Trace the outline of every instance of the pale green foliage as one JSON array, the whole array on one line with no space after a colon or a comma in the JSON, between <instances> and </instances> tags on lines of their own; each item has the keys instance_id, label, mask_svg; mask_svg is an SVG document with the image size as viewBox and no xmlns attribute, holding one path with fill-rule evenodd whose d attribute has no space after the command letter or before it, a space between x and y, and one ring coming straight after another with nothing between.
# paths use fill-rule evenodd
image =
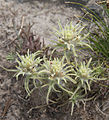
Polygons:
<instances>
[{"instance_id":1,"label":"pale green foliage","mask_svg":"<svg viewBox=\"0 0 109 120\"><path fill-rule=\"evenodd\" d=\"M76 26L72 26L72 21L68 26L68 24L63 27L59 22L59 30L55 29L56 33L55 34L57 38L57 41L55 41L56 45L55 46L54 44L55 48L52 53L58 48L62 50L61 52L64 52L64 56L55 58L50 57L50 59L47 59L44 55L43 59L38 56L41 54L41 50L34 53L30 53L28 49L27 55L21 55L17 53L18 57L19 58L15 61L17 62L16 70L9 70L11 71L16 72L15 77L16 75L17 80L19 76L22 75L24 76L24 85L25 89L29 96L34 89L40 87L40 89L43 89L44 87L48 87L46 99L47 104L48 104L50 100L50 94L54 93L52 91L56 92L57 96L59 95L59 100L62 99L61 92L65 93L66 94L62 96L67 96L67 101L72 103L71 114L72 115L73 114L73 110L75 105L79 106L80 102L84 103L84 99L88 92L89 91L91 91L92 83L93 82L99 80L105 80L104 78L100 78L100 74L102 70L101 66L97 67L92 65L91 60L92 62L92 58L91 57L87 63L83 61L79 63L79 58L77 52L79 47L81 47L85 46L91 48L86 39L89 34L82 34L84 27L78 24ZM30 80L32 84L33 81L34 88L31 88L31 91L29 86L30 84ZM4 68L5 67L0 66L1 67L6 70L9 71L8 69ZM73 55L74 59L71 59ZM66 56L70 55L70 57ZM72 53L70 54L69 54L67 53Z\"/></svg>"},{"instance_id":2,"label":"pale green foliage","mask_svg":"<svg viewBox=\"0 0 109 120\"><path fill-rule=\"evenodd\" d=\"M90 86L91 88L91 83L94 81L101 80L105 80L106 79L102 78L97 77L100 75L101 71L100 72L101 66L99 67L92 68L91 69L90 64L92 60L92 58L90 58L87 64L83 61L84 62L79 63L81 64L77 66L79 67L75 68L77 69L75 70L74 71L75 80L78 81L78 87L79 85L81 89L81 87L84 88L86 94L88 89L90 91L91 90Z\"/></svg>"},{"instance_id":3,"label":"pale green foliage","mask_svg":"<svg viewBox=\"0 0 109 120\"><path fill-rule=\"evenodd\" d=\"M86 91L88 87L88 90L90 90L90 84L91 80L90 82L91 78L93 81L93 70L90 68L89 67L90 63L92 59L90 59L88 63L87 62L87 66L86 64L83 60L83 64L82 62L78 70L77 69L77 73L78 77L75 79L78 79L79 78L82 86L83 86ZM87 87L86 88L86 86L87 86Z\"/></svg>"},{"instance_id":4,"label":"pale green foliage","mask_svg":"<svg viewBox=\"0 0 109 120\"><path fill-rule=\"evenodd\" d=\"M83 98L84 100L84 95L82 95L82 94L79 90L79 92L77 92L71 96L70 101L72 105L71 110L71 116L73 114L74 106L77 105L75 106L79 107L79 103L81 102L85 103L84 102Z\"/></svg>"},{"instance_id":5,"label":"pale green foliage","mask_svg":"<svg viewBox=\"0 0 109 120\"><path fill-rule=\"evenodd\" d=\"M10 52L6 57L7 60L11 61L15 60L16 56L14 53Z\"/></svg>"},{"instance_id":6,"label":"pale green foliage","mask_svg":"<svg viewBox=\"0 0 109 120\"><path fill-rule=\"evenodd\" d=\"M18 77L21 73L24 77L24 75L30 75L28 76L32 75L37 71L38 67L38 66L42 60L42 59L39 58L41 57L36 57L41 53L39 51L31 54L30 54L28 49L27 55L19 55L19 53L17 53L17 54L19 58L19 59L16 60L18 64L16 67L18 71L17 75L15 76Z\"/></svg>"},{"instance_id":7,"label":"pale green foliage","mask_svg":"<svg viewBox=\"0 0 109 120\"><path fill-rule=\"evenodd\" d=\"M57 48L61 48L66 51L67 50L72 51L75 57L76 56L77 56L76 50L77 52L77 47L81 47L85 46L91 48L90 45L83 41L87 38L87 37L89 34L90 33L86 34L83 35L82 32L84 28L84 26L82 26L79 24L78 24L74 26L72 25L72 21L69 25L65 25L64 29L59 21L58 26L59 24L59 30L55 29L56 33L55 31L55 34L58 40L53 42L57 43L56 44L55 47Z\"/></svg>"},{"instance_id":8,"label":"pale green foliage","mask_svg":"<svg viewBox=\"0 0 109 120\"><path fill-rule=\"evenodd\" d=\"M37 56L41 53L38 51L37 52L30 54L28 49L27 55L19 55L17 52L17 54L19 58L19 59L16 60L18 64L17 67L16 65L17 70L15 75L18 80L19 75L23 75L24 76L25 75L26 76L24 86L25 84L25 90L27 91L28 95L30 95L29 84L29 80L32 79L33 79L33 83L36 88L35 78L36 80L38 76L39 67L38 66L42 60L40 57Z\"/></svg>"},{"instance_id":9,"label":"pale green foliage","mask_svg":"<svg viewBox=\"0 0 109 120\"><path fill-rule=\"evenodd\" d=\"M76 84L76 81L72 79L71 75L72 76L73 75L72 72L72 68L69 64L68 66L67 63L64 63L64 58L65 60L64 56L60 61L58 58L54 58L54 60L46 60L45 58L43 66L44 68L43 70L38 73L44 78L42 79L44 79L48 81L47 84L49 86L47 96L47 104L48 102L49 95L52 89L56 92L60 92L57 90L56 91L55 85L59 85L57 86L66 91L67 91L67 90L63 88L65 84L66 83L70 81L75 84Z\"/></svg>"},{"instance_id":10,"label":"pale green foliage","mask_svg":"<svg viewBox=\"0 0 109 120\"><path fill-rule=\"evenodd\" d=\"M71 114L72 116L74 107L76 104L79 108L79 104L81 101L84 105L84 101L88 101L88 99L84 99L85 95L87 95L87 91L91 91L91 83L93 82L97 82L99 80L107 80L104 78L99 78L100 73L101 75L102 70L101 66L97 67L91 67L91 64L92 58L90 58L87 64L84 62L84 61L79 64L78 64L77 68L73 70L74 74L73 73L74 80L78 83L74 86L77 88L73 89L72 93L74 94L70 94L71 98L70 96L70 102L72 103ZM92 96L91 100L93 98Z\"/></svg>"}]
</instances>

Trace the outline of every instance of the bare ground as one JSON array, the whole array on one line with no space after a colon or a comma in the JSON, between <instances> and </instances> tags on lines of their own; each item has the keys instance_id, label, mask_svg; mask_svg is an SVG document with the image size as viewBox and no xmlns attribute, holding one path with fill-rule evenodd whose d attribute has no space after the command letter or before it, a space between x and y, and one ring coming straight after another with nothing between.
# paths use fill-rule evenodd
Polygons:
<instances>
[{"instance_id":1,"label":"bare ground","mask_svg":"<svg viewBox=\"0 0 109 120\"><path fill-rule=\"evenodd\" d=\"M17 81L16 79L12 77L12 73L10 73L0 68L0 120L54 120L105 120L109 120L109 97L108 92L103 96L98 97L96 101L91 101L87 103L85 107L85 111L82 104L79 109L75 107L75 108L73 116L70 116L70 105L63 106L62 108L57 109L57 106L53 105L49 105L47 106L44 100L46 99L41 96L44 96L44 90L42 91L36 91L32 94L30 98L27 99L25 98L26 94L25 90L23 88L23 79L21 78ZM24 20L23 26L27 26L30 23L34 23L34 26L32 27L32 31L36 34L44 38L46 45L50 44L50 40L54 39L52 32L52 28L57 26L57 22L60 18L60 20L63 25L67 22L72 20L75 25L78 20L77 16L81 14L81 13L78 9L74 7L67 6L62 2L64 1L41 0L33 0L30 2L26 1L24 2L20 2L16 0L0 0L0 65L4 66L8 68L14 66L12 63L6 60L6 56L7 56L9 52L13 50L13 47L8 47L9 43L15 39L19 31L21 24L22 18L23 16ZM40 106L40 108L33 108L37 106Z\"/></svg>"}]
</instances>

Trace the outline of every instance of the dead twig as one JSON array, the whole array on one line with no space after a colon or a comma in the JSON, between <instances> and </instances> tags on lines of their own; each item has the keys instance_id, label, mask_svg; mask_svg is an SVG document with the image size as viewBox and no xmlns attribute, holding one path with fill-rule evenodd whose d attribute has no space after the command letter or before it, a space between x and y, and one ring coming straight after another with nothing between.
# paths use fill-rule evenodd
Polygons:
<instances>
[{"instance_id":1,"label":"dead twig","mask_svg":"<svg viewBox=\"0 0 109 120\"><path fill-rule=\"evenodd\" d=\"M107 9L109 9L109 0L107 0Z\"/></svg>"},{"instance_id":2,"label":"dead twig","mask_svg":"<svg viewBox=\"0 0 109 120\"><path fill-rule=\"evenodd\" d=\"M97 2L97 4L103 4L107 2L105 1L101 1Z\"/></svg>"},{"instance_id":3,"label":"dead twig","mask_svg":"<svg viewBox=\"0 0 109 120\"><path fill-rule=\"evenodd\" d=\"M18 34L8 45L12 44L17 38L21 35L24 24L24 18L25 20L24 15L22 18L20 30L19 30Z\"/></svg>"},{"instance_id":4,"label":"dead twig","mask_svg":"<svg viewBox=\"0 0 109 120\"><path fill-rule=\"evenodd\" d=\"M97 110L98 110L102 115L107 116L109 115L105 113L96 105L95 105Z\"/></svg>"},{"instance_id":5,"label":"dead twig","mask_svg":"<svg viewBox=\"0 0 109 120\"><path fill-rule=\"evenodd\" d=\"M108 10L109 8L109 0L104 0L106 1L100 1L96 3L99 4L105 4L105 2Z\"/></svg>"},{"instance_id":6,"label":"dead twig","mask_svg":"<svg viewBox=\"0 0 109 120\"><path fill-rule=\"evenodd\" d=\"M28 112L27 111L28 115L33 109L38 109L43 108L49 105L45 104L43 105L42 105L30 108ZM53 103L48 104L51 105L55 103Z\"/></svg>"},{"instance_id":7,"label":"dead twig","mask_svg":"<svg viewBox=\"0 0 109 120\"><path fill-rule=\"evenodd\" d=\"M6 101L5 106L2 114L1 117L2 118L5 116L11 104L11 100L13 99L9 98L7 102Z\"/></svg>"}]
</instances>

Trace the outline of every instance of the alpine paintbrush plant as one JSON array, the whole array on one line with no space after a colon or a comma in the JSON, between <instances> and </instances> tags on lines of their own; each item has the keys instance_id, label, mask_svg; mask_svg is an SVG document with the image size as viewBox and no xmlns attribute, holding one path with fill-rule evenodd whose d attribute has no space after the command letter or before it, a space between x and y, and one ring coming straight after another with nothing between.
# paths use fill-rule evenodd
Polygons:
<instances>
[{"instance_id":1,"label":"alpine paintbrush plant","mask_svg":"<svg viewBox=\"0 0 109 120\"><path fill-rule=\"evenodd\" d=\"M90 25L90 27L87 27L90 29L86 30L90 32L90 36L88 36L88 40L90 41L90 45L97 54L98 55L100 55L100 60L101 58L103 62L104 58L108 60L109 60L109 9L107 9L106 4L102 5L101 4L101 8L103 8L102 10L102 14L100 11L97 15L96 11L94 11L86 6L82 4L75 2L67 2L65 3L71 4L75 4L81 6L81 8L86 8L84 9L83 10L85 14L82 18L81 16L82 19L81 20L83 19L89 21L88 26ZM87 15L88 18L84 17ZM93 23L93 28L92 26Z\"/></svg>"},{"instance_id":2,"label":"alpine paintbrush plant","mask_svg":"<svg viewBox=\"0 0 109 120\"><path fill-rule=\"evenodd\" d=\"M72 96L71 94L70 101L72 105L71 108L71 114L72 116L73 112L75 105L78 107L79 107L80 102L84 103L84 96L81 92L80 89L77 93L76 91Z\"/></svg>"},{"instance_id":3,"label":"alpine paintbrush plant","mask_svg":"<svg viewBox=\"0 0 109 120\"><path fill-rule=\"evenodd\" d=\"M60 88L66 91L68 90L64 88L65 84L69 81L75 84L76 84L76 81L72 79L72 67L68 65L66 65L68 64L64 62L65 57L64 56L61 60L57 58L54 58L54 60L50 60L44 59L44 63L43 65L44 69L38 73L43 77L43 80L44 78L47 82L46 83L48 84L45 84L49 87L48 90L47 96L46 99L48 104L50 92L53 90L56 92L60 92L60 91L56 89L56 87L57 85L59 89Z\"/></svg>"},{"instance_id":4,"label":"alpine paintbrush plant","mask_svg":"<svg viewBox=\"0 0 109 120\"><path fill-rule=\"evenodd\" d=\"M75 80L78 81L78 86L79 88L83 88L84 89L86 94L87 94L87 90L90 91L91 89L91 83L98 80L105 80L105 78L99 78L99 76L101 72L100 69L101 71L101 66L93 68L90 67L90 66L92 59L93 58L90 58L87 64L83 61L83 63L82 61L80 65L78 65L78 66L75 71L75 68L74 71L75 74L73 75L75 76Z\"/></svg>"},{"instance_id":5,"label":"alpine paintbrush plant","mask_svg":"<svg viewBox=\"0 0 109 120\"><path fill-rule=\"evenodd\" d=\"M77 52L77 47L81 47L85 46L91 48L89 44L86 42L83 41L87 38L87 35L88 37L89 33L83 35L82 32L84 28L84 26L82 26L79 24L78 24L74 26L73 26L71 21L70 24L65 25L65 27L62 27L61 23L59 21L58 26L59 24L59 30L55 29L55 34L58 40L57 41L53 41L56 43L55 48L60 48L64 51L66 52L67 51L72 51L74 56L77 56L76 50Z\"/></svg>"},{"instance_id":6,"label":"alpine paintbrush plant","mask_svg":"<svg viewBox=\"0 0 109 120\"><path fill-rule=\"evenodd\" d=\"M25 84L24 82L25 89L28 94L29 95L30 95L29 82L30 79L33 79L33 83L36 88L36 82L35 81L37 78L38 72L40 68L41 67L38 67L40 63L42 60L40 57L37 56L41 53L38 51L37 52L30 54L28 49L27 55L19 55L17 52L17 54L19 58L19 59L16 60L18 64L16 67L17 68L16 73L15 75L18 80L19 75L23 75L24 76L25 74Z\"/></svg>"}]
</instances>

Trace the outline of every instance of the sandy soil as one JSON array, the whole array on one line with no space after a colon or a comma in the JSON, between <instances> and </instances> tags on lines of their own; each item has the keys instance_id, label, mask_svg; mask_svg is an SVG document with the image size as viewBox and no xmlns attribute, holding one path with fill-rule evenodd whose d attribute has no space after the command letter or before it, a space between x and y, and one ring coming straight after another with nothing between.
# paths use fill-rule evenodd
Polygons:
<instances>
[{"instance_id":1,"label":"sandy soil","mask_svg":"<svg viewBox=\"0 0 109 120\"><path fill-rule=\"evenodd\" d=\"M9 43L14 40L14 39L18 34L21 25L22 17L24 18L24 22L23 26L27 26L30 23L34 23L32 30L34 34L39 35L42 39L44 38L46 45L50 44L50 40L56 39L55 38L52 32L53 28L54 27L58 27L57 23L59 19L64 26L67 22L73 21L75 25L78 20L78 16L82 14L78 7L76 6L69 6L64 4L64 0L10 0L0 0L0 65L2 65L8 68L13 67L12 63L6 60L6 57L10 51L13 50L12 45L10 50L8 46ZM41 109L33 109L29 112L30 109L35 106L39 105L44 104L44 100L39 99L44 94L44 90L40 92L41 96L37 93L33 93L33 95L28 99L23 99L26 94L24 90L23 89L23 82L21 82L22 78L18 81L14 78L12 77L12 73L9 73L1 68L0 69L0 120L4 119L5 120L59 120L108 120L109 118L109 109L104 109L103 106L102 107L103 113L99 109L100 104L104 104L105 106L109 106L109 101L108 103L106 98L106 100L101 98L100 102L100 98L96 103L92 101L87 104L85 112L82 108L84 107L76 108L75 107L74 114L71 118L69 111L69 107L67 106L66 108L62 108L62 110L57 110L53 109L53 106L48 106ZM85 4L87 3L83 1L81 2L80 0L80 2ZM67 109L64 112L63 109Z\"/></svg>"}]
</instances>

